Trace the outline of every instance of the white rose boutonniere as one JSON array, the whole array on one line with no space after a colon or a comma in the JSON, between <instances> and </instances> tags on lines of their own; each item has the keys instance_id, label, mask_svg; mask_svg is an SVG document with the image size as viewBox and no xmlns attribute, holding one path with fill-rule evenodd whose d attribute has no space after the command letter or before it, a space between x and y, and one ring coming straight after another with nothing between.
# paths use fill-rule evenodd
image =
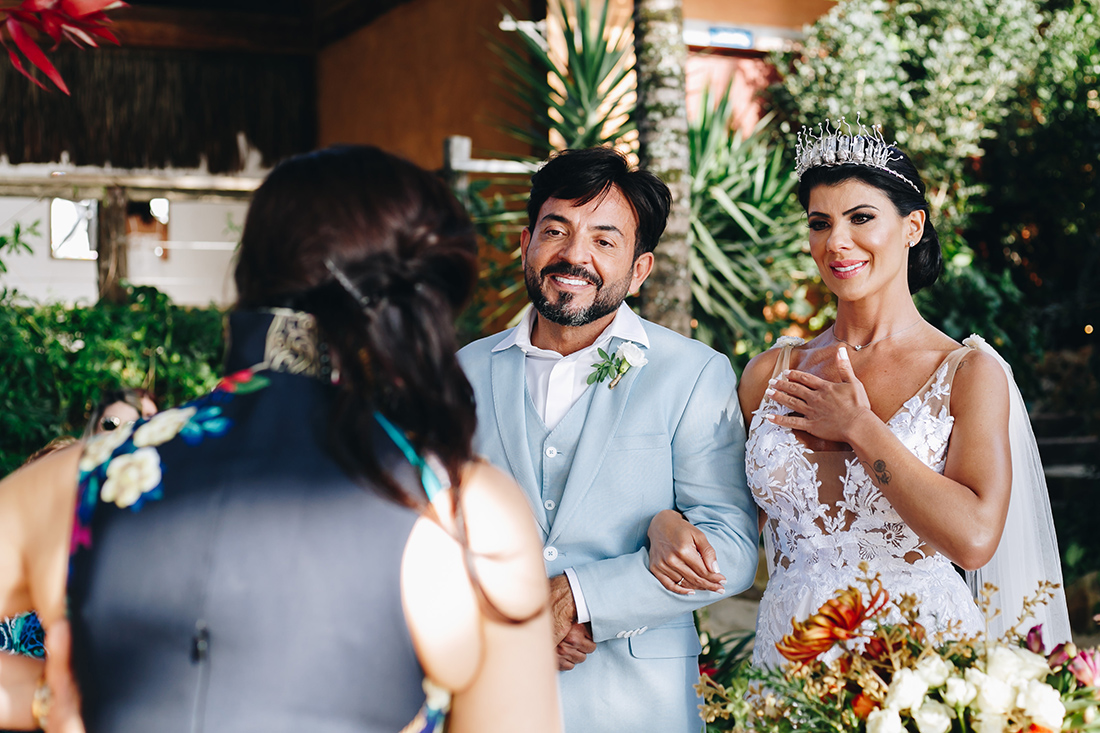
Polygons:
<instances>
[{"instance_id":1,"label":"white rose boutonniere","mask_svg":"<svg viewBox=\"0 0 1100 733\"><path fill-rule=\"evenodd\" d=\"M640 348L632 342L627 341L623 343L615 353L610 355L602 349L597 349L602 361L593 364L594 370L587 380L588 385L610 378L609 389L613 389L629 369L642 367L649 362Z\"/></svg>"}]
</instances>

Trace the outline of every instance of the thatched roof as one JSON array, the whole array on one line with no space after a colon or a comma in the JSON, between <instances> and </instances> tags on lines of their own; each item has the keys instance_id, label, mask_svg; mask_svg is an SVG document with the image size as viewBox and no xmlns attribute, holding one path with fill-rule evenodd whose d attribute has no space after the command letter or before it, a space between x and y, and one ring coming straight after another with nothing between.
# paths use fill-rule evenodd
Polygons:
<instances>
[{"instance_id":1,"label":"thatched roof","mask_svg":"<svg viewBox=\"0 0 1100 733\"><path fill-rule=\"evenodd\" d=\"M317 122L314 61L317 50L406 0L150 0L110 13L123 47L77 50L67 46L50 54L73 96L38 89L5 62L0 62L0 151L12 164L57 162L65 152L73 164L130 168L194 168L205 158L211 173L241 171L239 132L263 155L265 165L315 146Z\"/></svg>"}]
</instances>

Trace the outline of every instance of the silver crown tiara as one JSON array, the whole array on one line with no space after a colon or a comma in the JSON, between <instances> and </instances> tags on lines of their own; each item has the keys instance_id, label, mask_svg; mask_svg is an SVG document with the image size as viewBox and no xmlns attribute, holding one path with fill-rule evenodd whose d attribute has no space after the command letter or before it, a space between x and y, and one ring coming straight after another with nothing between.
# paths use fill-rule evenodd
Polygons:
<instances>
[{"instance_id":1,"label":"silver crown tiara","mask_svg":"<svg viewBox=\"0 0 1100 733\"><path fill-rule=\"evenodd\" d=\"M796 173L800 180L807 170L818 166L861 165L876 168L892 175L904 181L921 194L918 184L888 166L889 161L898 159L882 135L881 126L873 125L869 128L858 121L854 135L852 126L842 117L836 122L827 119L818 125L816 133L813 128L805 126L798 132L796 150Z\"/></svg>"}]
</instances>

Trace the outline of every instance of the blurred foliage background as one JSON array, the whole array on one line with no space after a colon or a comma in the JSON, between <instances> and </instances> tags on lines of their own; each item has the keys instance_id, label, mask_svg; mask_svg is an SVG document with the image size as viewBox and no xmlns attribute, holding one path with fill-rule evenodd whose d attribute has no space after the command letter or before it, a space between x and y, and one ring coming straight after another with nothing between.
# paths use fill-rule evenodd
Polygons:
<instances>
[{"instance_id":1,"label":"blurred foliage background","mask_svg":"<svg viewBox=\"0 0 1100 733\"><path fill-rule=\"evenodd\" d=\"M60 435L81 435L86 415L102 390L117 387L143 387L155 394L161 407L180 404L204 393L215 385L222 358L222 313L216 309L181 308L172 304L167 296L151 287L127 287L128 301L121 304L99 303L91 307L33 303L6 289L0 293L0 477L18 467L29 455Z\"/></svg>"}]
</instances>

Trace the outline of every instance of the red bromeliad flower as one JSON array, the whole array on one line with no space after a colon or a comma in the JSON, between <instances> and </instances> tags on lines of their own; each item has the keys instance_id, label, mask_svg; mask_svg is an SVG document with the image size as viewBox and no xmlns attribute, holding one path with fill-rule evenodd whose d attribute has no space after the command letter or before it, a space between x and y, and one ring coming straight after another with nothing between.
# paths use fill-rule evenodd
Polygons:
<instances>
[{"instance_id":1,"label":"red bromeliad flower","mask_svg":"<svg viewBox=\"0 0 1100 733\"><path fill-rule=\"evenodd\" d=\"M98 47L97 38L118 44L118 40L105 26L110 23L105 11L126 5L119 0L24 0L15 8L0 9L0 14L6 15L3 25L8 37L0 34L0 41L4 44L14 68L40 87L46 89L45 85L28 71L17 51L44 74L64 93L70 93L60 74L28 32L32 29L51 38L55 48L65 39L80 47L89 46Z\"/></svg>"},{"instance_id":2,"label":"red bromeliad flower","mask_svg":"<svg viewBox=\"0 0 1100 733\"><path fill-rule=\"evenodd\" d=\"M827 651L837 642L861 636L860 629L863 622L879 613L886 605L889 596L878 581L868 604L864 604L862 594L855 587L850 587L822 605L818 612L801 623L792 620L793 631L776 644L777 650L786 658L792 661L808 662Z\"/></svg>"}]
</instances>

